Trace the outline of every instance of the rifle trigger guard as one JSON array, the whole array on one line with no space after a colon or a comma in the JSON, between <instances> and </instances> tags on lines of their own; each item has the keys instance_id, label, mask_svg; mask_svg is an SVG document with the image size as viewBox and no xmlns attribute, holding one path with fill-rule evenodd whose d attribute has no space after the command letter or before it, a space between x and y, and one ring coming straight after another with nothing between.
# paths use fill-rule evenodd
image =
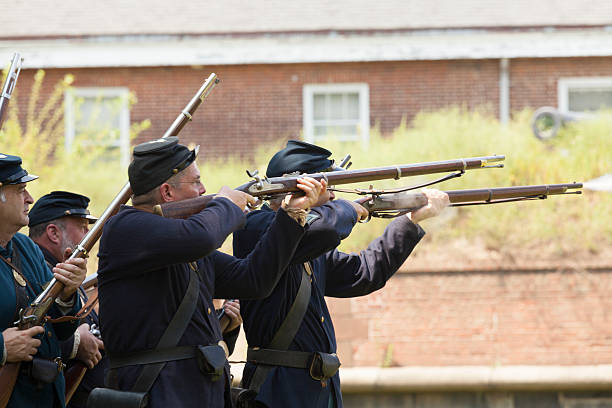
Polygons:
<instances>
[{"instance_id":1,"label":"rifle trigger guard","mask_svg":"<svg viewBox=\"0 0 612 408\"><path fill-rule=\"evenodd\" d=\"M369 222L371 220L372 216L372 215L373 214L369 213L367 218L364 220L358 220L359 223L364 223L364 224Z\"/></svg>"},{"instance_id":2,"label":"rifle trigger guard","mask_svg":"<svg viewBox=\"0 0 612 408\"><path fill-rule=\"evenodd\" d=\"M26 327L31 323L35 323L37 319L36 315L30 315L24 316L25 309L21 309L19 312L19 319L13 323L15 326L20 327Z\"/></svg>"},{"instance_id":3,"label":"rifle trigger guard","mask_svg":"<svg viewBox=\"0 0 612 408\"><path fill-rule=\"evenodd\" d=\"M396 166L396 177L393 179L398 180L402 177L402 172L400 167L398 166ZM465 161L464 164L465 166Z\"/></svg>"}]
</instances>

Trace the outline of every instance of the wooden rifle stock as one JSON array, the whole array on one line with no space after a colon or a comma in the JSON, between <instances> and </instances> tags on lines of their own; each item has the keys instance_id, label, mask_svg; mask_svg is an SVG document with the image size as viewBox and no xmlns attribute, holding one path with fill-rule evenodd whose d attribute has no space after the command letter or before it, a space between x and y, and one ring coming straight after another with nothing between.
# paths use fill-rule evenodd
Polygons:
<instances>
[{"instance_id":1,"label":"wooden rifle stock","mask_svg":"<svg viewBox=\"0 0 612 408\"><path fill-rule=\"evenodd\" d=\"M257 177L252 181L239 186L235 189L245 192L261 199L267 199L276 196L300 191L297 187L297 179L305 177L310 177L319 181L325 179L329 185L339 185L389 179L397 179L404 177L458 171L462 172L466 170L495 167L502 167L503 164L489 165L489 163L504 160L505 156L486 156L435 162L430 162L383 167L315 173L296 176L287 176L261 179ZM154 212L168 218L186 218L203 210L214 196L208 195L186 200L161 204L154 207Z\"/></svg>"},{"instance_id":2,"label":"wooden rifle stock","mask_svg":"<svg viewBox=\"0 0 612 408\"><path fill-rule=\"evenodd\" d=\"M65 397L66 403L68 403L78 388L84 377L87 371L88 367L81 361L76 359L72 366L68 368L64 371L65 381Z\"/></svg>"},{"instance_id":3,"label":"wooden rifle stock","mask_svg":"<svg viewBox=\"0 0 612 408\"><path fill-rule=\"evenodd\" d=\"M62 283L53 278L45 290L25 310L21 311L18 325L19 329L25 329L38 325L43 325L45 316L55 300L61 293L64 288ZM101 236L103 226L109 218L116 214L120 207L128 201L132 195L131 188L128 181L96 222L88 233L76 247L69 259L73 259L78 257L85 258L91 249ZM212 73L164 134L163 137L176 136L191 119L194 113L209 93L219 81L216 74ZM0 369L0 408L6 407L18 376L20 363L8 363Z\"/></svg>"}]
</instances>

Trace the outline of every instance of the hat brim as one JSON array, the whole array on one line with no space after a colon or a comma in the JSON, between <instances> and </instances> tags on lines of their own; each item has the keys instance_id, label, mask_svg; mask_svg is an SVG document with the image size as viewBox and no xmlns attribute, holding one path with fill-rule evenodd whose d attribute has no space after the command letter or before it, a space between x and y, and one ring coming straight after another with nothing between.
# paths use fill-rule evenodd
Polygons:
<instances>
[{"instance_id":1,"label":"hat brim","mask_svg":"<svg viewBox=\"0 0 612 408\"><path fill-rule=\"evenodd\" d=\"M39 178L39 176L31 174L28 174L24 176L10 184L15 184L26 183L35 180Z\"/></svg>"},{"instance_id":2,"label":"hat brim","mask_svg":"<svg viewBox=\"0 0 612 408\"><path fill-rule=\"evenodd\" d=\"M91 215L87 215L82 218L84 218L88 220L89 224L93 224L93 223L97 222L98 218L95 217Z\"/></svg>"}]
</instances>

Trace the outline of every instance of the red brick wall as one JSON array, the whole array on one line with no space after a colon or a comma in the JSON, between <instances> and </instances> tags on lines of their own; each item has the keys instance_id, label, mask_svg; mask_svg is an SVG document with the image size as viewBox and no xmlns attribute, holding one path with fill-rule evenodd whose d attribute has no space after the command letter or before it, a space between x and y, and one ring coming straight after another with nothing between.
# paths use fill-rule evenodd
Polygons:
<instances>
[{"instance_id":1,"label":"red brick wall","mask_svg":"<svg viewBox=\"0 0 612 408\"><path fill-rule=\"evenodd\" d=\"M259 65L188 67L48 70L42 96L48 95L56 81L69 71L76 76L75 86L126 86L139 98L131 113L131 122L152 119L152 127L143 133L140 140L148 140L162 134L211 72L216 72L222 81L195 115L195 120L183 130L182 135L185 141L198 141L209 155L224 155L235 152L245 154L259 143L299 136L302 126L302 88L304 84L321 83L368 82L370 89L370 113L372 126L378 125L383 132L388 132L397 127L403 116L410 120L419 110L434 110L452 105L460 105L468 108L485 107L497 115L499 100L499 60L459 60L455 61L431 61L359 63ZM612 57L604 58L511 60L510 64L511 84L511 110L517 110L527 106L557 105L557 78L564 76L612 75ZM24 70L18 82L21 110L25 111L25 101L32 82L33 70Z\"/></svg>"},{"instance_id":2,"label":"red brick wall","mask_svg":"<svg viewBox=\"0 0 612 408\"><path fill-rule=\"evenodd\" d=\"M612 76L612 57L603 57L601 58L571 58L555 59L551 58L514 60L510 61L510 77L511 85L510 94L512 110L517 110L525 106L536 108L542 106L557 106L557 87L558 79L562 77L605 76Z\"/></svg>"},{"instance_id":3,"label":"red brick wall","mask_svg":"<svg viewBox=\"0 0 612 408\"><path fill-rule=\"evenodd\" d=\"M391 366L502 365L581 365L612 364L612 270L586 271L573 271L463 272L399 273L390 280L385 288L366 297L350 299L328 299L336 330L339 354L344 366L381 366L386 357Z\"/></svg>"}]
</instances>

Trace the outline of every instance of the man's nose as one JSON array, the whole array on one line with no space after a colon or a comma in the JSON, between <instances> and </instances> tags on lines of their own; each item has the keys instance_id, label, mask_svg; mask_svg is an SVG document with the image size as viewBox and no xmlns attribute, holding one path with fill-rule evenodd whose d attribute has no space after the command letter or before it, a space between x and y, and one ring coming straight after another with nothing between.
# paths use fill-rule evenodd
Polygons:
<instances>
[{"instance_id":1,"label":"man's nose","mask_svg":"<svg viewBox=\"0 0 612 408\"><path fill-rule=\"evenodd\" d=\"M206 190L205 186L201 183L200 184L199 194L202 195L206 192Z\"/></svg>"},{"instance_id":2,"label":"man's nose","mask_svg":"<svg viewBox=\"0 0 612 408\"><path fill-rule=\"evenodd\" d=\"M32 197L28 191L26 189L25 192L26 195L25 198L25 203L28 204L32 204L34 201Z\"/></svg>"}]
</instances>

